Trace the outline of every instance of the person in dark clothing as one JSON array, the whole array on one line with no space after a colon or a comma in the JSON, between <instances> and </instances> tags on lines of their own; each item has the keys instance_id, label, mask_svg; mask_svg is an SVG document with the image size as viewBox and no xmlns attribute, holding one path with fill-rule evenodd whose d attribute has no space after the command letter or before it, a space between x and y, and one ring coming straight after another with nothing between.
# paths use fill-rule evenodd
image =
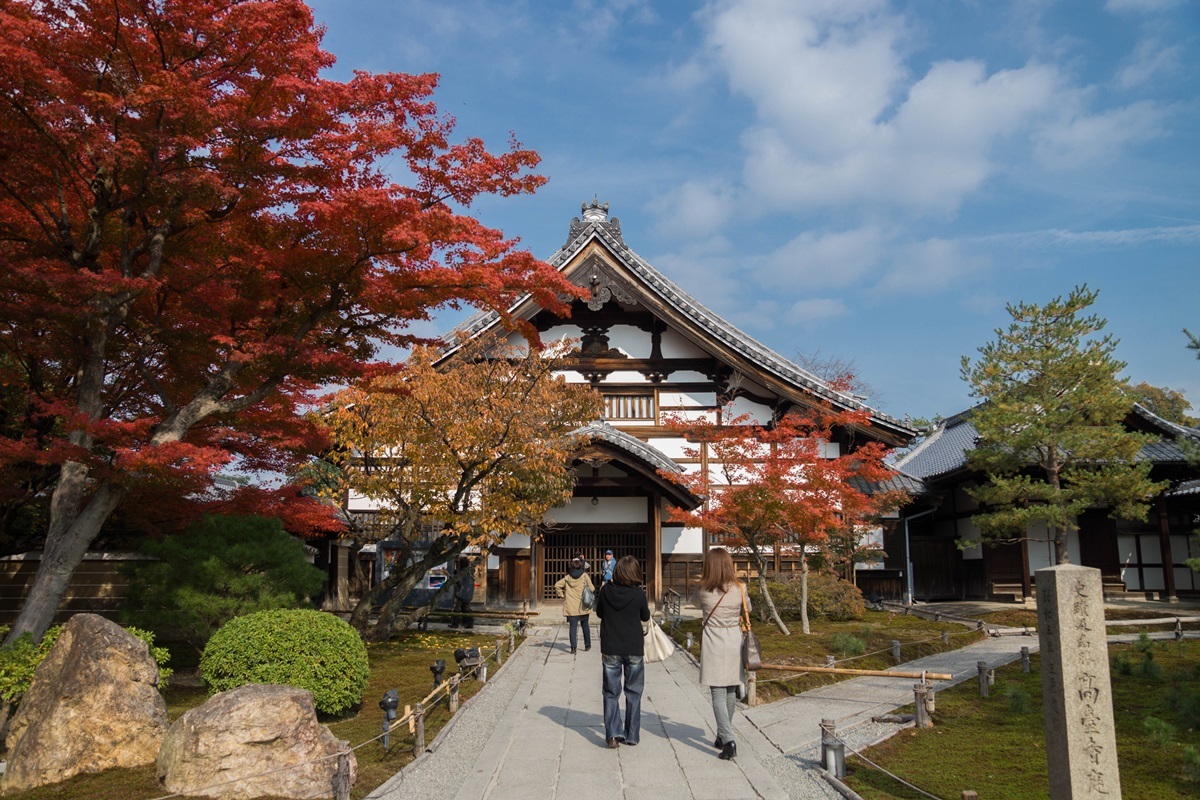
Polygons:
<instances>
[{"instance_id":1,"label":"person in dark clothing","mask_svg":"<svg viewBox=\"0 0 1200 800\"><path fill-rule=\"evenodd\" d=\"M600 633L603 670L602 687L606 744L611 749L622 743L635 746L640 740L640 706L644 683L644 655L643 623L651 620L645 591L641 588L642 574L638 561L633 556L623 556L617 563L612 581L604 584L598 594L596 612L601 621ZM623 727L620 720L619 699L623 684L626 708Z\"/></svg>"},{"instance_id":2,"label":"person in dark clothing","mask_svg":"<svg viewBox=\"0 0 1200 800\"><path fill-rule=\"evenodd\" d=\"M474 574L471 568L469 559L463 557L458 560L455 579L454 600L452 611L457 615L453 616L449 628L457 628L461 624L467 630L473 630L473 618L470 614L475 588Z\"/></svg>"},{"instance_id":3,"label":"person in dark clothing","mask_svg":"<svg viewBox=\"0 0 1200 800\"><path fill-rule=\"evenodd\" d=\"M591 650L591 635L588 617L591 609L583 607L582 601L585 588L594 592L595 588L586 570L586 562L580 556L572 560L568 574L555 584L555 589L559 597L564 597L563 612L569 622L569 632L570 652L575 655L577 648L577 628L582 625L585 652Z\"/></svg>"}]
</instances>

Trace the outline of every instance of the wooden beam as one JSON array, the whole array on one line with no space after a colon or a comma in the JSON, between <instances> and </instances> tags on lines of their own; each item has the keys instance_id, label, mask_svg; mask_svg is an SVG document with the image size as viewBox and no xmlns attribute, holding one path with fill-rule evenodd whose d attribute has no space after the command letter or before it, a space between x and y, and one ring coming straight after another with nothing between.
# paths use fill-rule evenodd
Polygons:
<instances>
[{"instance_id":1,"label":"wooden beam","mask_svg":"<svg viewBox=\"0 0 1200 800\"><path fill-rule=\"evenodd\" d=\"M941 680L953 680L954 674L907 671L866 670L843 668L768 664L762 664L760 671L767 670L794 672L814 672L818 673L905 678L909 678Z\"/></svg>"}]
</instances>

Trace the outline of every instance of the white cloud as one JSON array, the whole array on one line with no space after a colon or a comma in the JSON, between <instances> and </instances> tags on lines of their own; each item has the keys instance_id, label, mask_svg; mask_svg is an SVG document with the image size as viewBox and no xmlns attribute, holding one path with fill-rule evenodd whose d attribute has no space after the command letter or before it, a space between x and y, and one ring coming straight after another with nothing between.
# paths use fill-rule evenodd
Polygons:
<instances>
[{"instance_id":1,"label":"white cloud","mask_svg":"<svg viewBox=\"0 0 1200 800\"><path fill-rule=\"evenodd\" d=\"M859 213L891 209L914 215L951 215L1005 165L1004 159L1028 157L1033 150L1059 167L1073 167L1112 156L1125 146L1153 137L1161 110L1149 102L1094 112L1095 92L1073 82L1061 67L1035 60L1016 68L992 70L981 60L943 60L914 76L904 59L914 37L905 18L891 11L887 3L797 2L793 0L721 0L706 17L709 42L733 89L752 101L757 119L743 131L743 197L748 213L845 208Z\"/></svg>"},{"instance_id":2,"label":"white cloud","mask_svg":"<svg viewBox=\"0 0 1200 800\"><path fill-rule=\"evenodd\" d=\"M796 302L789 308L784 317L785 321L789 324L803 324L812 325L840 317L849 312L843 300L832 298L813 298Z\"/></svg>"},{"instance_id":3,"label":"white cloud","mask_svg":"<svg viewBox=\"0 0 1200 800\"><path fill-rule=\"evenodd\" d=\"M1141 101L1131 105L1094 115L1069 116L1048 125L1034 135L1037 156L1044 165L1057 169L1073 168L1112 157L1129 144L1151 140L1161 135L1166 109L1150 101Z\"/></svg>"},{"instance_id":4,"label":"white cloud","mask_svg":"<svg viewBox=\"0 0 1200 800\"><path fill-rule=\"evenodd\" d=\"M754 276L758 283L772 288L805 290L814 288L839 287L857 284L880 263L888 244L888 236L875 227L821 234L812 232L802 233L766 257L762 267L755 271Z\"/></svg>"},{"instance_id":5,"label":"white cloud","mask_svg":"<svg viewBox=\"0 0 1200 800\"><path fill-rule=\"evenodd\" d=\"M1179 72L1181 66L1182 48L1176 45L1168 46L1154 38L1145 38L1138 42L1134 51L1116 75L1116 86L1124 91L1148 84L1158 76L1171 74Z\"/></svg>"},{"instance_id":6,"label":"white cloud","mask_svg":"<svg viewBox=\"0 0 1200 800\"><path fill-rule=\"evenodd\" d=\"M648 204L658 221L657 227L662 233L685 238L706 237L727 225L736 203L731 188L715 180L704 181L689 180Z\"/></svg>"},{"instance_id":7,"label":"white cloud","mask_svg":"<svg viewBox=\"0 0 1200 800\"><path fill-rule=\"evenodd\" d=\"M987 269L991 263L988 258L972 254L966 248L963 242L939 238L933 238L925 241L907 244L897 249L889 272L880 283L880 288L890 292L922 294L943 290L973 274Z\"/></svg>"},{"instance_id":8,"label":"white cloud","mask_svg":"<svg viewBox=\"0 0 1200 800\"><path fill-rule=\"evenodd\" d=\"M1164 11L1182 4L1185 0L1106 0L1105 9L1112 12L1121 13L1150 13Z\"/></svg>"}]
</instances>

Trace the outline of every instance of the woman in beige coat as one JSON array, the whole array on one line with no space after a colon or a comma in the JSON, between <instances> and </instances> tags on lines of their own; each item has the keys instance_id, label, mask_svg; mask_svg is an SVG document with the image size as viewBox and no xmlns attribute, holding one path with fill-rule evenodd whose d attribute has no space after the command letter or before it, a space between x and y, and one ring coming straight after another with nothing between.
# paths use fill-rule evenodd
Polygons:
<instances>
[{"instance_id":1,"label":"woman in beige coat","mask_svg":"<svg viewBox=\"0 0 1200 800\"><path fill-rule=\"evenodd\" d=\"M570 652L575 655L577 647L577 627L582 623L585 652L591 649L590 627L587 619L591 610L582 608L582 595L585 587L595 592L595 588L586 570L586 565L582 558L572 559L568 573L554 585L558 596L564 598L563 612L570 624L569 630Z\"/></svg>"},{"instance_id":2,"label":"woman in beige coat","mask_svg":"<svg viewBox=\"0 0 1200 800\"><path fill-rule=\"evenodd\" d=\"M709 687L717 730L716 747L720 749L719 758L726 760L732 759L737 755L732 722L736 704L738 687L743 676L741 659L742 633L740 623L744 589L738 580L732 557L726 549L717 547L709 549L703 561L700 583L700 599L703 618L700 683Z\"/></svg>"}]
</instances>

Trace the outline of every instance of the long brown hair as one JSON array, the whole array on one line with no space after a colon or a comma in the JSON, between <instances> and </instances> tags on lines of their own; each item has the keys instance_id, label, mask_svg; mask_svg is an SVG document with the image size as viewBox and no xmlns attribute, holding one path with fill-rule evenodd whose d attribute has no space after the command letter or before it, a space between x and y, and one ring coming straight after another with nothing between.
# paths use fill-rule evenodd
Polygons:
<instances>
[{"instance_id":1,"label":"long brown hair","mask_svg":"<svg viewBox=\"0 0 1200 800\"><path fill-rule=\"evenodd\" d=\"M619 559L614 569L613 580L617 585L636 586L640 585L642 581L642 573L640 565L638 561L634 556L626 555Z\"/></svg>"},{"instance_id":2,"label":"long brown hair","mask_svg":"<svg viewBox=\"0 0 1200 800\"><path fill-rule=\"evenodd\" d=\"M700 588L704 591L726 591L737 582L737 573L732 557L726 549L721 547L715 547L708 550L703 560L700 581Z\"/></svg>"}]
</instances>

